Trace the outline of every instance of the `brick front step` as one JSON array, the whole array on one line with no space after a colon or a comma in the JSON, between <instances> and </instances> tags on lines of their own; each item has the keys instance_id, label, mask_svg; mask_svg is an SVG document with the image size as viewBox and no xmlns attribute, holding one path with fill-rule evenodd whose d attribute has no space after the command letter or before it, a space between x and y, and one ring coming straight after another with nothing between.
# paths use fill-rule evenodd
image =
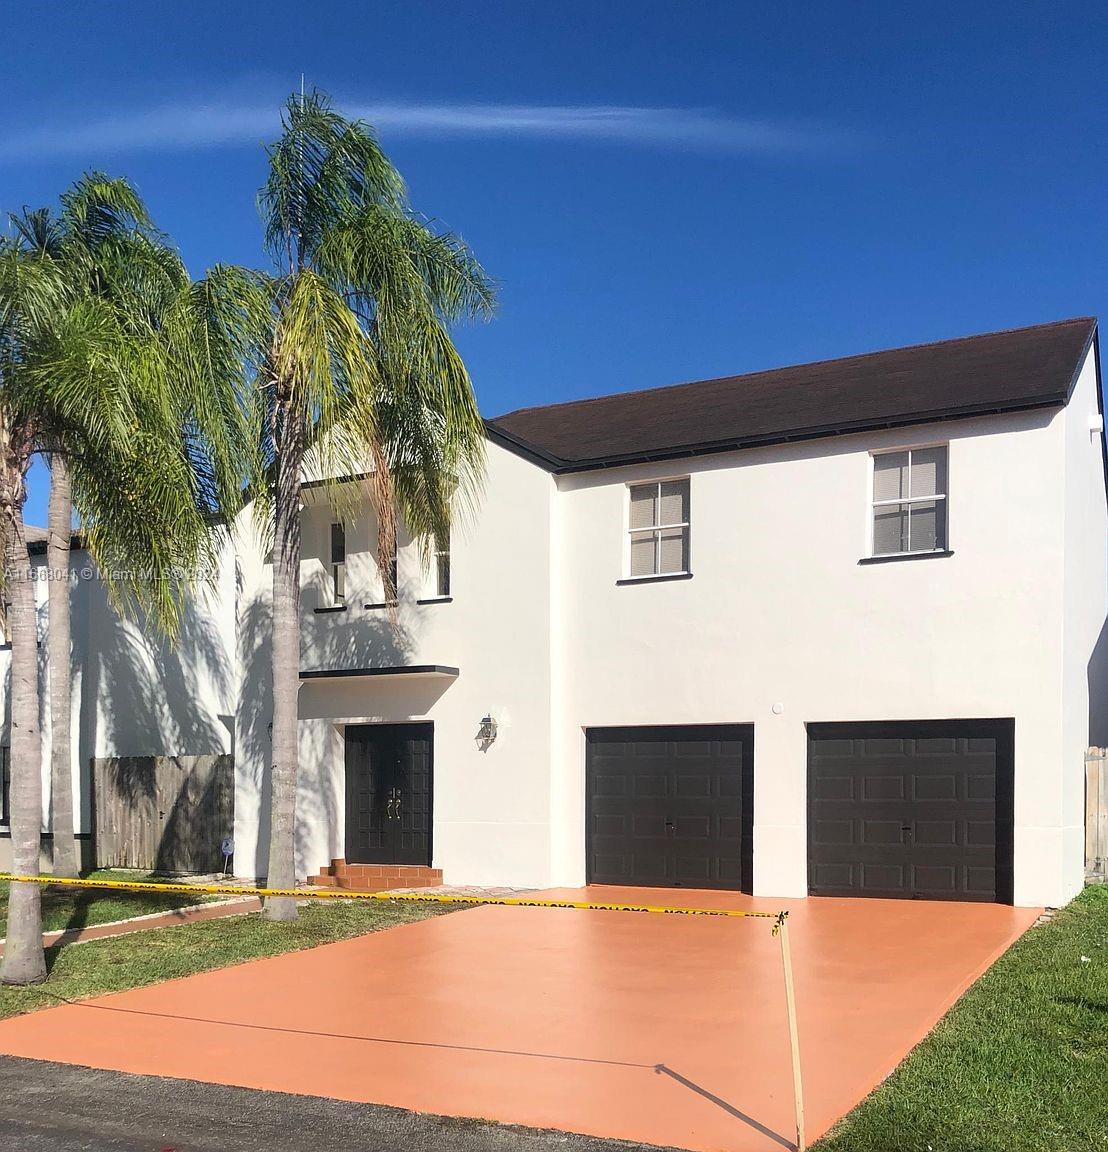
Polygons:
<instances>
[{"instance_id":1,"label":"brick front step","mask_svg":"<svg viewBox=\"0 0 1108 1152\"><path fill-rule=\"evenodd\" d=\"M377 891L398 888L416 888L442 885L442 871L424 866L365 864L349 864L341 860L333 860L329 866L320 870L320 874L308 878L308 883L314 886L337 887L348 890Z\"/></svg>"}]
</instances>

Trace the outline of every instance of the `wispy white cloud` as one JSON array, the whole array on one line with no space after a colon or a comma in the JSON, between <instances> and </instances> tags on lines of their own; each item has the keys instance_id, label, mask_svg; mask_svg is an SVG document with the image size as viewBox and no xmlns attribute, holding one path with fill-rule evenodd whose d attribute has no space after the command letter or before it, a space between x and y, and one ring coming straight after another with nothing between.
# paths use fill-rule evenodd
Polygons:
<instances>
[{"instance_id":1,"label":"wispy white cloud","mask_svg":"<svg viewBox=\"0 0 1108 1152\"><path fill-rule=\"evenodd\" d=\"M823 154L847 151L856 143L850 134L838 130L765 119L729 116L711 110L664 107L589 105L452 104L386 101L345 105L342 111L370 122L386 136L542 138L721 152ZM69 119L0 131L0 164L75 157L91 165L101 156L128 152L186 150L252 144L274 136L280 121L276 106L220 102L170 104L140 112L108 115L79 122Z\"/></svg>"}]
</instances>

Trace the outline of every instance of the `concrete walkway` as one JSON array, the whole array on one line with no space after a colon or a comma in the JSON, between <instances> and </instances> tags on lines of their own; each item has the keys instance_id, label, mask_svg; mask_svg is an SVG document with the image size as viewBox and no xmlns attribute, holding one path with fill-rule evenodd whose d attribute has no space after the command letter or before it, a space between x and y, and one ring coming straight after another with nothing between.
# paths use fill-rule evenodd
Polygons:
<instances>
[{"instance_id":1,"label":"concrete walkway","mask_svg":"<svg viewBox=\"0 0 1108 1152\"><path fill-rule=\"evenodd\" d=\"M159 928L168 927L244 914L261 908L261 900L256 897L243 897L225 901L221 900L201 905L149 914L120 921L43 933L43 944L46 948L57 945L68 945ZM0 958L3 954L3 941L0 939Z\"/></svg>"}]
</instances>

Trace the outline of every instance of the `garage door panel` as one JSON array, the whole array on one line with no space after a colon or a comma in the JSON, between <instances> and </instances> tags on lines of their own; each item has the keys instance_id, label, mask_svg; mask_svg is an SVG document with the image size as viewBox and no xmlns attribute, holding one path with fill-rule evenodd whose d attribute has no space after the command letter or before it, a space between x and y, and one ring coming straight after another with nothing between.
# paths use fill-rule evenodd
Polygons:
<instances>
[{"instance_id":1,"label":"garage door panel","mask_svg":"<svg viewBox=\"0 0 1108 1152\"><path fill-rule=\"evenodd\" d=\"M673 740L672 745L672 755L681 758L695 757L705 760L713 759L713 746L710 741L696 740Z\"/></svg>"},{"instance_id":2,"label":"garage door panel","mask_svg":"<svg viewBox=\"0 0 1108 1152\"><path fill-rule=\"evenodd\" d=\"M867 819L860 821L861 834L859 838L860 843L867 846L874 846L903 845L906 840L905 830L899 819L890 821Z\"/></svg>"},{"instance_id":3,"label":"garage door panel","mask_svg":"<svg viewBox=\"0 0 1108 1152\"><path fill-rule=\"evenodd\" d=\"M699 799L710 799L712 795L712 778L708 772L698 772L694 774L681 772L677 777L675 784L675 793L678 798Z\"/></svg>"},{"instance_id":4,"label":"garage door panel","mask_svg":"<svg viewBox=\"0 0 1108 1152\"><path fill-rule=\"evenodd\" d=\"M972 900L1011 900L1013 728L1011 720L818 724L809 725L809 887L812 894L894 896Z\"/></svg>"},{"instance_id":5,"label":"garage door panel","mask_svg":"<svg viewBox=\"0 0 1108 1152\"><path fill-rule=\"evenodd\" d=\"M992 867L982 866L980 867L971 867L966 869L966 887L970 891L986 894L993 892L997 884L997 878L996 869Z\"/></svg>"},{"instance_id":6,"label":"garage door panel","mask_svg":"<svg viewBox=\"0 0 1108 1152\"><path fill-rule=\"evenodd\" d=\"M905 749L905 741L900 738L868 738L857 741L860 754L867 758L900 757L904 755Z\"/></svg>"},{"instance_id":7,"label":"garage door panel","mask_svg":"<svg viewBox=\"0 0 1108 1152\"><path fill-rule=\"evenodd\" d=\"M629 780L622 774L618 775L605 771L597 774L596 781L596 794L603 797L612 796L625 796Z\"/></svg>"},{"instance_id":8,"label":"garage door panel","mask_svg":"<svg viewBox=\"0 0 1108 1152\"><path fill-rule=\"evenodd\" d=\"M953 774L943 771L928 776L916 771L912 777L912 799L917 802L926 801L946 801L957 800L959 796L958 780Z\"/></svg>"},{"instance_id":9,"label":"garage door panel","mask_svg":"<svg viewBox=\"0 0 1108 1152\"><path fill-rule=\"evenodd\" d=\"M955 895L958 889L957 881L959 869L952 865L914 865L912 869L912 889L921 893L938 894L949 897Z\"/></svg>"},{"instance_id":10,"label":"garage door panel","mask_svg":"<svg viewBox=\"0 0 1108 1152\"><path fill-rule=\"evenodd\" d=\"M851 820L815 820L812 829L812 837L815 842L821 845L853 845L856 839L855 834L855 822Z\"/></svg>"},{"instance_id":11,"label":"garage door panel","mask_svg":"<svg viewBox=\"0 0 1108 1152\"><path fill-rule=\"evenodd\" d=\"M930 755L943 756L948 756L956 751L957 739L952 737L922 737L915 740L915 755L925 757Z\"/></svg>"},{"instance_id":12,"label":"garage door panel","mask_svg":"<svg viewBox=\"0 0 1108 1152\"><path fill-rule=\"evenodd\" d=\"M819 799L830 800L853 800L855 795L855 781L853 777L841 776L829 776L816 779L812 784L812 795Z\"/></svg>"},{"instance_id":13,"label":"garage door panel","mask_svg":"<svg viewBox=\"0 0 1108 1152\"><path fill-rule=\"evenodd\" d=\"M952 820L916 820L912 822L910 836L913 843L918 847L953 846L960 844L957 822Z\"/></svg>"},{"instance_id":14,"label":"garage door panel","mask_svg":"<svg viewBox=\"0 0 1108 1152\"><path fill-rule=\"evenodd\" d=\"M637 773L628 777L631 784L631 790L636 797L643 798L665 798L669 792L669 782L666 776L655 773L652 765L650 771L642 774ZM624 794L627 790L625 785Z\"/></svg>"},{"instance_id":15,"label":"garage door panel","mask_svg":"<svg viewBox=\"0 0 1108 1152\"><path fill-rule=\"evenodd\" d=\"M867 895L901 895L907 891L906 865L887 863L862 863L858 870L861 890Z\"/></svg>"},{"instance_id":16,"label":"garage door panel","mask_svg":"<svg viewBox=\"0 0 1108 1152\"><path fill-rule=\"evenodd\" d=\"M996 782L995 775L975 775L968 777L966 784L966 791L967 799L994 802L996 797Z\"/></svg>"},{"instance_id":17,"label":"garage door panel","mask_svg":"<svg viewBox=\"0 0 1108 1152\"><path fill-rule=\"evenodd\" d=\"M898 772L897 774L879 775L867 775L862 778L862 800L880 802L884 801L905 799L905 777Z\"/></svg>"},{"instance_id":18,"label":"garage door panel","mask_svg":"<svg viewBox=\"0 0 1108 1152\"><path fill-rule=\"evenodd\" d=\"M995 848L997 843L996 826L992 821L966 821L965 826L965 842L968 846L990 848Z\"/></svg>"},{"instance_id":19,"label":"garage door panel","mask_svg":"<svg viewBox=\"0 0 1108 1152\"><path fill-rule=\"evenodd\" d=\"M635 874L644 877L643 882L651 882L657 884L671 880L670 863L665 857L654 853L646 852L637 852L629 858L631 871Z\"/></svg>"},{"instance_id":20,"label":"garage door panel","mask_svg":"<svg viewBox=\"0 0 1108 1152\"><path fill-rule=\"evenodd\" d=\"M752 786L753 728L747 725L593 729L587 731L587 871L590 882L692 887L749 888L752 865ZM600 783L615 776L624 782L618 789Z\"/></svg>"}]
</instances>

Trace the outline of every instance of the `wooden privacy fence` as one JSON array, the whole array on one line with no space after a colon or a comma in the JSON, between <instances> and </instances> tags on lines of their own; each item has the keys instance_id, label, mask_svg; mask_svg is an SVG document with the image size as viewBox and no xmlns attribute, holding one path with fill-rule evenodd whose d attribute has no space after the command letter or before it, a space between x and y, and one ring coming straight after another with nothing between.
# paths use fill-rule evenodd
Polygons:
<instances>
[{"instance_id":1,"label":"wooden privacy fence","mask_svg":"<svg viewBox=\"0 0 1108 1152\"><path fill-rule=\"evenodd\" d=\"M1088 880L1101 883L1108 883L1108 749L1090 747L1085 754L1086 778L1086 876Z\"/></svg>"},{"instance_id":2,"label":"wooden privacy fence","mask_svg":"<svg viewBox=\"0 0 1108 1152\"><path fill-rule=\"evenodd\" d=\"M197 756L156 756L97 758L92 761L95 825L95 856L97 867L119 867L166 872L216 872L224 866L219 847L223 838L233 833L234 801L234 756L226 754Z\"/></svg>"}]
</instances>

